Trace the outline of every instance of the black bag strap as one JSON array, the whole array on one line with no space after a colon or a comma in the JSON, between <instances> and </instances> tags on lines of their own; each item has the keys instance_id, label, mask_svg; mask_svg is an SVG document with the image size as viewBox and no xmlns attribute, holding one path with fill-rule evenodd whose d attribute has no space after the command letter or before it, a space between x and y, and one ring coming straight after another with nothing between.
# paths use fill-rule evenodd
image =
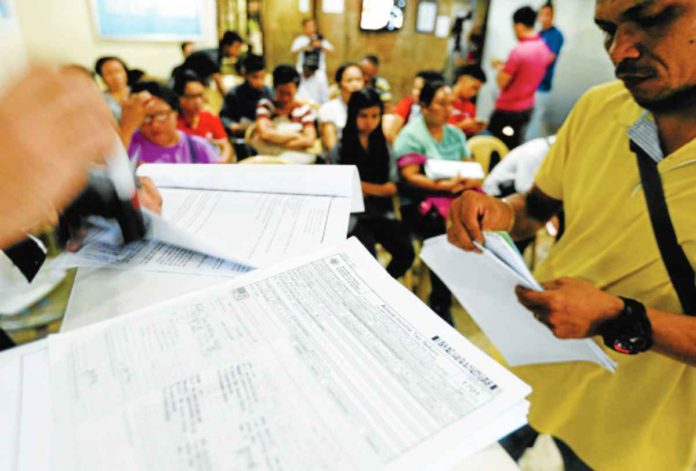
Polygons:
<instances>
[{"instance_id":1,"label":"black bag strap","mask_svg":"<svg viewBox=\"0 0 696 471\"><path fill-rule=\"evenodd\" d=\"M662 181L657 168L657 163L639 146L631 141L631 149L636 155L645 196L655 237L664 263L668 272L671 281L678 296L684 313L690 315L696 315L696 275L683 249L679 244L671 219L665 198Z\"/></svg>"},{"instance_id":2,"label":"black bag strap","mask_svg":"<svg viewBox=\"0 0 696 471\"><path fill-rule=\"evenodd\" d=\"M187 142L189 149L191 155L192 163L199 163L199 160L197 151L194 144L193 140L188 134L184 133L185 138Z\"/></svg>"}]
</instances>

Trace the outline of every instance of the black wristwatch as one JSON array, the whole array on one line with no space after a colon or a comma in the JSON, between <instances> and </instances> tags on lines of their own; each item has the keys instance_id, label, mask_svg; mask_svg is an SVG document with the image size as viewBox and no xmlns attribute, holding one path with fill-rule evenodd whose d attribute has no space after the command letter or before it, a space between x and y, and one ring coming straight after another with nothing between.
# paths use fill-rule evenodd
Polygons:
<instances>
[{"instance_id":1,"label":"black wristwatch","mask_svg":"<svg viewBox=\"0 0 696 471\"><path fill-rule=\"evenodd\" d=\"M605 345L620 353L632 355L649 350L653 346L652 333L652 327L644 305L637 301L629 298L620 297L624 303L624 307L617 317L607 322L602 329L602 335Z\"/></svg>"}]
</instances>

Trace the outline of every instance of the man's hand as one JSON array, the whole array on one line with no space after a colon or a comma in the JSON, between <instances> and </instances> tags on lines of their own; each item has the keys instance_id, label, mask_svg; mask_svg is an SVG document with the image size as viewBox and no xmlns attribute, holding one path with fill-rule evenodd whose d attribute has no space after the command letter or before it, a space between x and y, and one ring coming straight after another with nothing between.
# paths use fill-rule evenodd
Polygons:
<instances>
[{"instance_id":1,"label":"man's hand","mask_svg":"<svg viewBox=\"0 0 696 471\"><path fill-rule=\"evenodd\" d=\"M623 301L619 298L602 291L586 280L571 278L563 278L542 284L546 291L538 292L518 286L515 291L520 303L533 313L535 318L549 327L556 337L564 339L577 339L590 337L599 334L599 329L604 322L618 315L623 308Z\"/></svg>"},{"instance_id":2,"label":"man's hand","mask_svg":"<svg viewBox=\"0 0 696 471\"><path fill-rule=\"evenodd\" d=\"M24 237L24 231L42 221L49 221L78 194L86 183L89 166L110 152L114 142L115 123L103 98L88 77L58 71L43 67L33 67L0 98L0 237L0 249Z\"/></svg>"},{"instance_id":3,"label":"man's hand","mask_svg":"<svg viewBox=\"0 0 696 471\"><path fill-rule=\"evenodd\" d=\"M480 244L484 243L482 232L488 230L493 231L508 230L514 220L513 210L509 205L502 201L474 191L466 192L451 205L447 226L448 230L448 240L453 244L469 251L479 251L472 242L477 240Z\"/></svg>"},{"instance_id":4,"label":"man's hand","mask_svg":"<svg viewBox=\"0 0 696 471\"><path fill-rule=\"evenodd\" d=\"M474 118L468 118L458 123L457 125L467 136L477 134L483 131L487 127L487 123L478 119Z\"/></svg>"}]
</instances>

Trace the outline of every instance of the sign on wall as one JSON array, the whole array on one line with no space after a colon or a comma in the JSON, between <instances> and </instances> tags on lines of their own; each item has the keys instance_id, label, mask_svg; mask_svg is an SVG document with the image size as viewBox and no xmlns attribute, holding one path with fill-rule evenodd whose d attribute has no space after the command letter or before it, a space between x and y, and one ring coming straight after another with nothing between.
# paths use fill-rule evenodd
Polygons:
<instances>
[{"instance_id":1,"label":"sign on wall","mask_svg":"<svg viewBox=\"0 0 696 471\"><path fill-rule=\"evenodd\" d=\"M92 10L97 37L104 39L128 40L166 41L199 40L203 39L203 0L91 0Z\"/></svg>"}]
</instances>

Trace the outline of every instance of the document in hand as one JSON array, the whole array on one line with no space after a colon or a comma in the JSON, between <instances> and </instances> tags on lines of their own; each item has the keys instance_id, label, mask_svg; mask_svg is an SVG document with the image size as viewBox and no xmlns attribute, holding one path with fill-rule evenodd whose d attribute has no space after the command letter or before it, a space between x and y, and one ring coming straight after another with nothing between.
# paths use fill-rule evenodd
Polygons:
<instances>
[{"instance_id":1,"label":"document in hand","mask_svg":"<svg viewBox=\"0 0 696 471\"><path fill-rule=\"evenodd\" d=\"M546 326L537 321L517 300L514 290L516 284L538 290L542 289L527 268L519 253L506 235L486 231L483 253L466 252L450 244L445 235L426 240L420 257L444 282L511 366L530 364L578 361L595 362L610 371L615 371L616 365L595 342L589 339L581 340L563 340L556 338Z\"/></svg>"},{"instance_id":2,"label":"document in hand","mask_svg":"<svg viewBox=\"0 0 696 471\"><path fill-rule=\"evenodd\" d=\"M482 179L486 176L480 163L471 161L453 161L434 159L428 159L425 168L426 177L433 179L446 179L458 177L465 178Z\"/></svg>"},{"instance_id":3,"label":"document in hand","mask_svg":"<svg viewBox=\"0 0 696 471\"><path fill-rule=\"evenodd\" d=\"M55 469L176 469L185 466L198 469L423 469L445 469L525 423L530 388L472 345L387 274L356 239L265 269L257 270L218 285L131 314L49 338Z\"/></svg>"}]
</instances>

